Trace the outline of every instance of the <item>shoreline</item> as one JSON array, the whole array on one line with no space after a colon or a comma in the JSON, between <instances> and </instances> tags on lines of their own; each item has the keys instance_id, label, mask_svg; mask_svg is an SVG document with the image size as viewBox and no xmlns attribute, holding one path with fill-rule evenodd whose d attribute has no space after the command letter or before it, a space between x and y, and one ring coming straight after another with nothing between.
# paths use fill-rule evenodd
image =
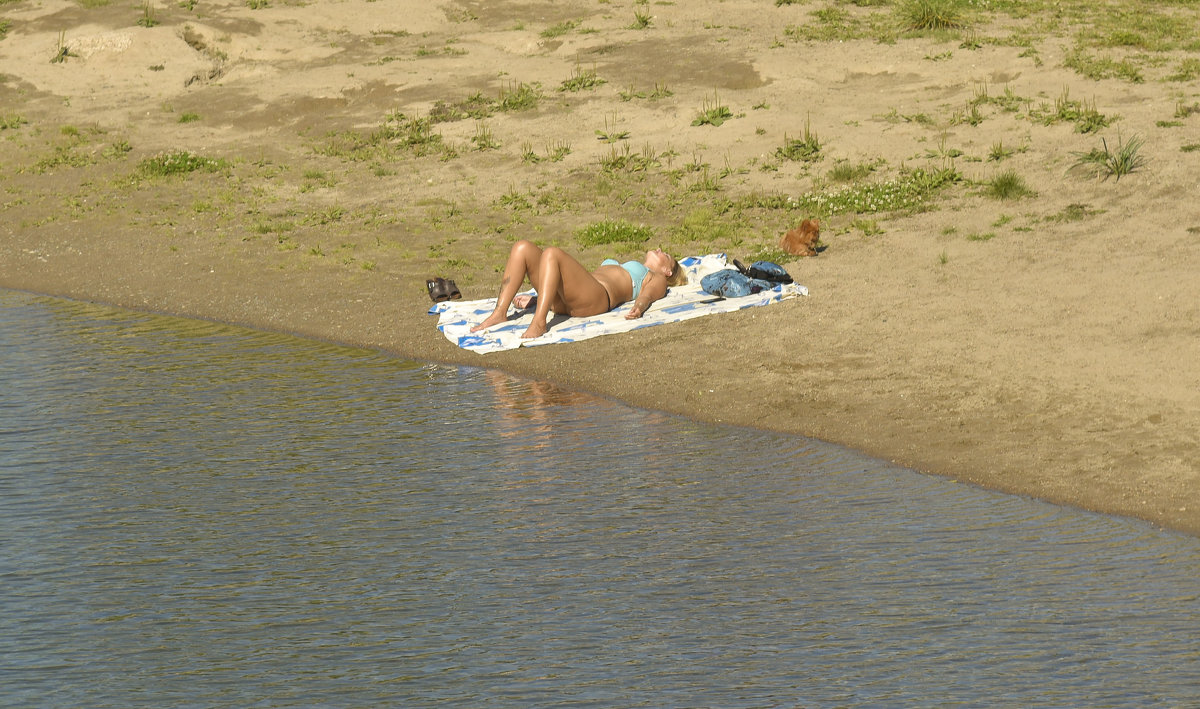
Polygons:
<instances>
[{"instance_id":1,"label":"shoreline","mask_svg":"<svg viewBox=\"0 0 1200 709\"><path fill-rule=\"evenodd\" d=\"M290 328L279 314L246 311L238 319L207 311L205 303L194 294L171 304L159 299L154 307L94 298L83 292L63 292L62 286L24 284L18 287L6 282L0 286L32 295L67 299L165 316L193 318L370 350L425 364L491 369L524 379L546 381L562 387L649 410L657 410L707 423L765 430L788 435L797 435L833 444L922 473L966 483L989 490L1026 497L1093 512L1136 519L1189 536L1200 536L1200 526L1187 514L1171 515L1169 506L1180 503L1179 495L1143 494L1134 505L1128 504L1128 490L1116 495L1103 487L1091 491L1061 492L1050 489L1042 476L1010 480L987 469L967 469L972 462L955 446L899 444L911 428L897 429L896 422L867 414L870 401L862 400L840 407L844 412L813 406L812 411L829 419L823 423L754 418L759 406L745 398L715 389L705 393L703 385L679 370L667 369L667 387L693 387L696 391L664 406L664 388L639 379L634 386L607 379L584 343L557 345L480 355L455 348L433 328L435 319L420 309L421 302L403 304L418 306L421 318L404 317L405 326L419 326L423 318L434 336L402 341L369 335L360 329L331 326L336 317L314 324L312 316L292 315L311 324ZM685 322L639 331L639 335L658 334L651 346L655 351L668 350L682 338L666 331ZM625 340L605 349L603 356L626 356L640 347L634 335L617 335L604 338ZM991 461L1008 470L1017 469L1019 462L1011 458ZM721 410L715 414L704 406L706 394ZM912 426L927 427L930 422L917 419ZM753 395L771 396L755 386Z\"/></svg>"},{"instance_id":2,"label":"shoreline","mask_svg":"<svg viewBox=\"0 0 1200 709\"><path fill-rule=\"evenodd\" d=\"M489 368L703 421L755 427L832 442L925 473L1200 535L1200 213L1187 210L1200 186L1200 69L1195 68L1200 13L1149 3L1133 5L1161 35L1136 38L1086 2L1030 6L1027 13L973 10L957 29L913 33L900 27L899 3L823 11L818 3L655 3L650 13L634 0L486 4L472 0L350 0L335 14L318 5L214 3L158 7L150 27L124 6L45 0L0 5L0 287L337 342L420 361ZM748 263L760 257L782 263L810 295L778 304L575 343L479 355L457 350L437 332L423 283L431 275L454 278L467 300L492 296L508 246L518 237L561 246L589 264L661 247L677 256L722 252ZM800 260L777 250L778 236L807 218L821 219L821 254ZM1082 157L1131 147L1130 172L1110 174Z\"/></svg>"}]
</instances>

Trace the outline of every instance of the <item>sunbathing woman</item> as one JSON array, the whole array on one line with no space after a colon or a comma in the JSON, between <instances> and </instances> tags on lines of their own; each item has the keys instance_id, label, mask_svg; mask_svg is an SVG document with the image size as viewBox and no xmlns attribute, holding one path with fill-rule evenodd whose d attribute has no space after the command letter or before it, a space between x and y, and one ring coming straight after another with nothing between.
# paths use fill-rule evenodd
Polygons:
<instances>
[{"instance_id":1,"label":"sunbathing woman","mask_svg":"<svg viewBox=\"0 0 1200 709\"><path fill-rule=\"evenodd\" d=\"M577 316L592 316L608 312L628 301L633 301L633 306L626 318L640 318L652 303L666 295L668 286L686 283L686 274L673 257L658 249L647 252L643 262L631 261L621 264L613 259L607 259L594 271L590 271L573 257L557 247L542 249L530 241L520 240L512 246L504 271L495 309L483 322L471 329L474 333L506 321L510 304L523 308L529 306L529 298L516 296L527 276L538 295L533 320L522 337L534 339L548 330L547 317L551 310L560 315Z\"/></svg>"}]
</instances>

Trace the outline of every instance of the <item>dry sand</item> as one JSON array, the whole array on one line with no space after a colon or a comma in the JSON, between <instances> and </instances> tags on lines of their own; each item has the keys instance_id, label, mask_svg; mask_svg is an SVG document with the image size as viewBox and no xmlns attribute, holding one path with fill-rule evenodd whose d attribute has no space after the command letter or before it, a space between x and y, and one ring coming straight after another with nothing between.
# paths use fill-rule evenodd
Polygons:
<instances>
[{"instance_id":1,"label":"dry sand","mask_svg":"<svg viewBox=\"0 0 1200 709\"><path fill-rule=\"evenodd\" d=\"M0 259L0 286L289 332L390 351L416 359L495 368L709 421L764 427L838 442L923 471L1046 500L1140 518L1192 534L1200 532L1200 151L1200 115L1187 114L1200 92L1196 78L1169 78L1196 52L1108 52L1139 61L1146 80L1088 79L1063 65L1080 28L999 17L976 17L970 35L894 39L808 39L826 7L867 24L892 17L884 7L738 0L639 4L624 0L497 2L394 0L294 3L199 2L152 6L154 27L141 27L145 7L116 2L93 8L62 0L0 4ZM954 166L964 178L923 208L824 218L821 255L784 264L812 295L783 304L574 344L479 356L458 350L436 333L423 283L433 273L455 278L469 298L490 296L507 246L521 236L574 249L586 260L636 255L639 246L579 248L575 230L603 218L646 224L676 253L722 250L742 259L768 251L781 233L812 213L753 205L748 196L800 196L831 187L829 171L836 165L873 164L869 182L895 180L908 168ZM349 130L366 136L397 111L411 120L479 93L492 100L523 85L541 89L537 107L432 125L453 154L371 149L352 155ZM1121 179L1099 180L1069 171L1079 153L1136 136L1144 139L1145 166ZM139 162L178 149L228 162L221 170L163 178L138 177ZM1065 93L1113 120L1095 133L1037 119ZM807 126L823 145L820 163L781 161L775 151ZM1012 200L989 199L984 188L1002 170L1015 170L1037 194ZM645 170L602 171L600 163L625 149L652 162ZM691 124L704 105L725 104L734 116L720 126ZM593 72L607 83L582 92L559 91L563 81ZM1000 161L987 159L998 146L1013 152ZM554 147L571 148L561 161L549 160ZM476 150L489 134L497 149Z\"/></svg>"}]
</instances>

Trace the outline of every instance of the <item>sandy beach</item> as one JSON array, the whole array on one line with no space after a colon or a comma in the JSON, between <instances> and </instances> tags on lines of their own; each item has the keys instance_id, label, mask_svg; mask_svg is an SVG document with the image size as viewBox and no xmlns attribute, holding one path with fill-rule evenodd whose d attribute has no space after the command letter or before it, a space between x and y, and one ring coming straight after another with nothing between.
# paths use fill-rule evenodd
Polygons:
<instances>
[{"instance_id":1,"label":"sandy beach","mask_svg":"<svg viewBox=\"0 0 1200 709\"><path fill-rule=\"evenodd\" d=\"M908 2L712 2L389 0L146 3L0 0L0 287L233 323L377 349L424 361L492 368L706 421L765 428L837 442L927 473L1200 534L1200 61L1200 9L1171 2L952 3L954 27L913 31ZM575 343L477 355L455 348L436 330L424 281L433 274L455 279L467 299L494 296L504 255L517 238L562 246L588 264L660 247L680 256L722 252L746 262L764 257L782 263L811 294L779 304ZM778 237L808 217L821 220L821 252L801 259L778 251ZM583 230L598 223L633 238L592 244Z\"/></svg>"}]
</instances>

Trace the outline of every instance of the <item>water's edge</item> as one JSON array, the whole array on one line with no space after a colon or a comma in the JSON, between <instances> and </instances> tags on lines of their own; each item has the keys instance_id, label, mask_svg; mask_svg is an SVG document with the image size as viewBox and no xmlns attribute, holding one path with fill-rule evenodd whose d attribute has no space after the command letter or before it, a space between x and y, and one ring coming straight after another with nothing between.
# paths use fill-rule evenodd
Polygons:
<instances>
[{"instance_id":1,"label":"water's edge","mask_svg":"<svg viewBox=\"0 0 1200 709\"><path fill-rule=\"evenodd\" d=\"M985 482L964 480L952 474L944 474L903 465L885 456L875 455L853 446L801 433L770 429L749 423L736 423L711 421L682 412L647 407L608 393L581 386L569 377L558 376L549 381L556 386L603 399L642 411L653 411L725 428L767 432L810 440L851 451L857 455L902 467L915 473L953 481L958 484L1024 499L1028 499L1119 519L1134 520L1154 529L1168 531L1185 537L1200 538L1200 530L1171 526L1151 517L1119 513L1090 506L1074 500L1049 499L1033 494L1015 491ZM543 380L503 366L487 365L471 360L464 354L458 357L437 357L408 348L392 348L288 328L274 328L222 318L140 307L25 288L0 286L0 290L36 297L44 297L149 315L188 319L242 328L253 331L283 335L326 344L369 351L419 364L461 367L477 370L498 372L522 381L530 382Z\"/></svg>"}]
</instances>

